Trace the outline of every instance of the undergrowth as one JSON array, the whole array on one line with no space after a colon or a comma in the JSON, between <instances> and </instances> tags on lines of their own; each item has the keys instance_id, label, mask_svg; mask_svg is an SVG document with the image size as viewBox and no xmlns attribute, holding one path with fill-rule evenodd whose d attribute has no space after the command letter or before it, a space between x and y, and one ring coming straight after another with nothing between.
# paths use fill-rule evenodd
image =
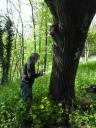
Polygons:
<instances>
[{"instance_id":1,"label":"undergrowth","mask_svg":"<svg viewBox=\"0 0 96 128\"><path fill-rule=\"evenodd\" d=\"M21 100L20 91L20 82L18 81L13 81L3 86L2 84L0 87L0 128L24 128L24 126L22 126L24 118L26 118L31 119L32 123L32 126L30 127L37 128L63 128L63 127L66 123L66 117L64 113L64 108L63 110L62 104L51 101L50 100L48 97L48 90L50 79L50 73L46 74L44 77L36 79L35 83L33 86L33 102L31 107L29 113L26 113L26 104ZM90 62L88 63L83 63L79 65L78 71L76 79L76 84L75 88L76 92L76 106L73 111L73 112L69 114L69 121L71 125L72 128L79 128L82 123L87 127L85 128L96 128L96 94L87 93L85 90L86 87L90 86L90 84L95 84L96 82L96 62Z\"/></svg>"}]
</instances>

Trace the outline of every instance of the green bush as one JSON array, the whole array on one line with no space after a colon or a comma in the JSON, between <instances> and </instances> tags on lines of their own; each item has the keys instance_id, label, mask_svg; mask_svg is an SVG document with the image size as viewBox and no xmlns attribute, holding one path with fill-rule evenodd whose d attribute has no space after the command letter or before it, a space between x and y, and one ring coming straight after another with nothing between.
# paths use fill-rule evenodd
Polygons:
<instances>
[{"instance_id":1,"label":"green bush","mask_svg":"<svg viewBox=\"0 0 96 128\"><path fill-rule=\"evenodd\" d=\"M17 80L17 82L10 82L9 85L1 86L0 87L0 128L24 128L22 125L25 117L30 120L32 121L32 127L37 128L41 128L45 127L50 128L61 128L65 125L66 121L66 117L67 115L65 113L61 103L56 103L52 101L48 98L48 90L50 79L50 74L51 73L47 74L43 77L36 80L34 85L33 88L33 102L29 112L27 112L26 108L26 104L21 100L20 95L20 84ZM96 62L92 62L88 63L84 63L80 64L77 75L76 80L76 104L75 108L72 113L69 114L69 122L73 125L70 127L75 128L79 128L79 126L82 122L83 123L85 124L87 128L95 128L96 126L96 95L94 94L90 94L86 93L85 88L89 86L91 84L96 83L96 67L95 69Z\"/></svg>"}]
</instances>

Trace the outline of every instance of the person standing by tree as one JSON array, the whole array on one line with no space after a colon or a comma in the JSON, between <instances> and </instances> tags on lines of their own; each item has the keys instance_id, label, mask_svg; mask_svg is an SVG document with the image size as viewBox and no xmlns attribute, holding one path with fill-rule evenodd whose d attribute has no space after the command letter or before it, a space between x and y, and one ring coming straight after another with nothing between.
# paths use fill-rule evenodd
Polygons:
<instances>
[{"instance_id":1,"label":"person standing by tree","mask_svg":"<svg viewBox=\"0 0 96 128\"><path fill-rule=\"evenodd\" d=\"M30 108L32 101L32 87L35 79L39 77L39 76L43 76L43 69L36 73L35 70L35 65L39 59L40 57L38 53L32 53L30 57L29 58L27 64L26 62L23 69L23 73L21 77L21 95L23 100L26 101L29 107L27 108Z\"/></svg>"},{"instance_id":2,"label":"person standing by tree","mask_svg":"<svg viewBox=\"0 0 96 128\"><path fill-rule=\"evenodd\" d=\"M33 121L28 115L32 102L32 87L34 83L34 80L40 76L43 76L43 69L36 73L35 69L35 65L39 59L40 57L38 53L32 53L28 60L25 64L23 70L23 72L21 78L21 96L23 100L26 104L26 112L24 112L24 117L22 119L23 123L22 121L23 124L22 125L23 128L25 127L28 127L32 125L33 123Z\"/></svg>"}]
</instances>

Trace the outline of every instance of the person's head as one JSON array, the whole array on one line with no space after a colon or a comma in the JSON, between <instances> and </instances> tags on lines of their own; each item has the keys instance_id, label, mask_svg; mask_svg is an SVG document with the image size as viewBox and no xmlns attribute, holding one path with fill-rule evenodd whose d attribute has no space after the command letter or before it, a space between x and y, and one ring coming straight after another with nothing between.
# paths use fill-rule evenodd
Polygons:
<instances>
[{"instance_id":1,"label":"person's head","mask_svg":"<svg viewBox=\"0 0 96 128\"><path fill-rule=\"evenodd\" d=\"M38 59L39 61L40 55L37 53L32 53L30 57L29 56L29 60L30 60L35 63L37 62Z\"/></svg>"}]
</instances>

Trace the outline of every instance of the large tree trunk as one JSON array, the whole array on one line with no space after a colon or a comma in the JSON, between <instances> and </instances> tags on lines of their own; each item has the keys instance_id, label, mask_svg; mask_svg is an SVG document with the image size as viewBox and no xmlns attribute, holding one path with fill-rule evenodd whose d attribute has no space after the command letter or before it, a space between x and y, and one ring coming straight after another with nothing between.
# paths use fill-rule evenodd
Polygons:
<instances>
[{"instance_id":1,"label":"large tree trunk","mask_svg":"<svg viewBox=\"0 0 96 128\"><path fill-rule=\"evenodd\" d=\"M53 39L53 62L51 78L50 85L50 93L53 99L56 100L64 102L66 106L72 106L72 104L75 98L75 92L74 88L75 82L75 78L78 66L79 61L84 45L87 35L88 30L91 22L94 16L95 12L96 3L95 0L93 1L89 0L45 0L50 9L50 10L53 15L54 21L54 23L51 28L51 32L50 33Z\"/></svg>"}]
</instances>

